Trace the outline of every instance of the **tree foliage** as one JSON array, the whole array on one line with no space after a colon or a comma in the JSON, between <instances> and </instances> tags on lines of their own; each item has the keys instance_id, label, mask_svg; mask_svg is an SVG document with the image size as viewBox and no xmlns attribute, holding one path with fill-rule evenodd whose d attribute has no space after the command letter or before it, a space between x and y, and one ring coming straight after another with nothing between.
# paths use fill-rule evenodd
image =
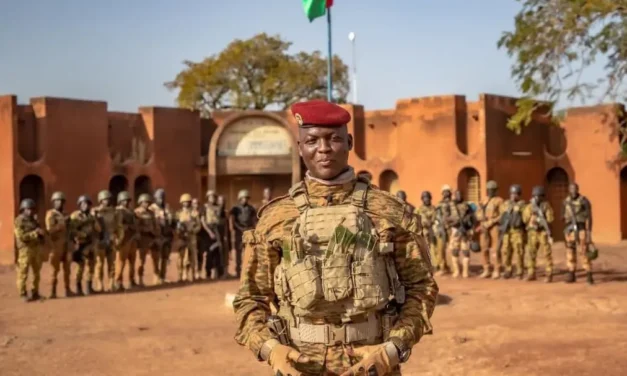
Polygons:
<instances>
[{"instance_id":1,"label":"tree foliage","mask_svg":"<svg viewBox=\"0 0 627 376\"><path fill-rule=\"evenodd\" d=\"M288 108L291 104L304 99L327 98L327 60L319 51L288 54L292 42L285 41L278 36L270 36L262 32L247 40L234 40L219 54L210 56L199 62L184 61L185 68L170 82L166 82L165 86L171 90L178 90L177 103L181 107L198 110L205 116L210 116L211 111L218 109L252 109L263 110L269 107ZM333 69L332 74L334 94L334 100L339 103L345 103L349 88L348 68L338 56L333 56Z\"/></svg>"},{"instance_id":2,"label":"tree foliage","mask_svg":"<svg viewBox=\"0 0 627 376\"><path fill-rule=\"evenodd\" d=\"M556 104L563 99L578 100L582 103L594 97L599 101L625 101L627 94L623 81L627 73L627 0L516 0L522 3L522 8L515 17L515 26L513 31L504 32L498 43L498 48L504 48L514 60L511 73L524 97L518 101L519 111L509 120L508 127L517 132L530 123L533 115L541 108L547 108L557 121L561 114L555 110ZM585 72L594 64L602 64L602 78L587 79Z\"/></svg>"}]
</instances>

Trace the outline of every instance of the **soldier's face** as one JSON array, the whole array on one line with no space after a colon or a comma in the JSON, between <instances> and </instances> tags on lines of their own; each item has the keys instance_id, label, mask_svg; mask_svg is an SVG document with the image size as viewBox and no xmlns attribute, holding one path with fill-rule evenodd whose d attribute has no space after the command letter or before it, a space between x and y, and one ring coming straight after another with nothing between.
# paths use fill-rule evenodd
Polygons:
<instances>
[{"instance_id":1,"label":"soldier's face","mask_svg":"<svg viewBox=\"0 0 627 376\"><path fill-rule=\"evenodd\" d=\"M494 197L496 194L496 189L486 189L488 197Z\"/></svg>"},{"instance_id":2,"label":"soldier's face","mask_svg":"<svg viewBox=\"0 0 627 376\"><path fill-rule=\"evenodd\" d=\"M63 201L65 200L54 200L53 203L53 207L57 210L62 210L65 202Z\"/></svg>"},{"instance_id":3,"label":"soldier's face","mask_svg":"<svg viewBox=\"0 0 627 376\"><path fill-rule=\"evenodd\" d=\"M30 217L33 216L34 212L34 209L32 208L24 208L22 211L22 213L26 216Z\"/></svg>"},{"instance_id":4,"label":"soldier's face","mask_svg":"<svg viewBox=\"0 0 627 376\"><path fill-rule=\"evenodd\" d=\"M149 201L143 201L140 205L142 208L147 209L149 207L150 203Z\"/></svg>"},{"instance_id":5,"label":"soldier's face","mask_svg":"<svg viewBox=\"0 0 627 376\"><path fill-rule=\"evenodd\" d=\"M81 211L85 212L89 210L91 206L87 201L84 201L80 203L79 207Z\"/></svg>"},{"instance_id":6,"label":"soldier's face","mask_svg":"<svg viewBox=\"0 0 627 376\"><path fill-rule=\"evenodd\" d=\"M569 185L569 194L572 198L576 198L577 197L579 193L579 189L577 185L573 184Z\"/></svg>"},{"instance_id":7,"label":"soldier's face","mask_svg":"<svg viewBox=\"0 0 627 376\"><path fill-rule=\"evenodd\" d=\"M190 201L186 201L182 203L182 207L185 208L189 208L191 206L191 202Z\"/></svg>"},{"instance_id":8,"label":"soldier's face","mask_svg":"<svg viewBox=\"0 0 627 376\"><path fill-rule=\"evenodd\" d=\"M446 199L450 199L451 197L451 192L447 190L445 190L442 194L443 198Z\"/></svg>"},{"instance_id":9,"label":"soldier's face","mask_svg":"<svg viewBox=\"0 0 627 376\"><path fill-rule=\"evenodd\" d=\"M425 196L427 195L423 196L422 197L422 201L425 205L430 206L432 200L430 196Z\"/></svg>"},{"instance_id":10,"label":"soldier's face","mask_svg":"<svg viewBox=\"0 0 627 376\"><path fill-rule=\"evenodd\" d=\"M193 208L197 209L198 207L198 201L194 199L192 202L192 204L191 204Z\"/></svg>"},{"instance_id":11,"label":"soldier's face","mask_svg":"<svg viewBox=\"0 0 627 376\"><path fill-rule=\"evenodd\" d=\"M248 197L243 197L239 199L240 204L243 205L244 205L248 203L249 199Z\"/></svg>"},{"instance_id":12,"label":"soldier's face","mask_svg":"<svg viewBox=\"0 0 627 376\"><path fill-rule=\"evenodd\" d=\"M345 170L348 165L348 157L353 145L353 139L349 134L346 126L332 128L328 127L321 127L301 128L299 131L299 153L311 175L316 178L327 180L333 179Z\"/></svg>"},{"instance_id":13,"label":"soldier's face","mask_svg":"<svg viewBox=\"0 0 627 376\"><path fill-rule=\"evenodd\" d=\"M106 207L110 206L111 204L111 200L107 198L108 199L105 199L101 200L101 205L105 206Z\"/></svg>"},{"instance_id":14,"label":"soldier's face","mask_svg":"<svg viewBox=\"0 0 627 376\"><path fill-rule=\"evenodd\" d=\"M123 207L128 208L130 205L130 200L123 200L118 203Z\"/></svg>"},{"instance_id":15,"label":"soldier's face","mask_svg":"<svg viewBox=\"0 0 627 376\"><path fill-rule=\"evenodd\" d=\"M162 206L165 200L165 196L159 196L155 198L155 202L159 205Z\"/></svg>"},{"instance_id":16,"label":"soldier's face","mask_svg":"<svg viewBox=\"0 0 627 376\"><path fill-rule=\"evenodd\" d=\"M217 199L216 195L212 195L214 194L208 196L208 202L211 204L215 204Z\"/></svg>"},{"instance_id":17,"label":"soldier's face","mask_svg":"<svg viewBox=\"0 0 627 376\"><path fill-rule=\"evenodd\" d=\"M218 196L217 200L217 204L223 206L224 204L224 197L222 196Z\"/></svg>"},{"instance_id":18,"label":"soldier's face","mask_svg":"<svg viewBox=\"0 0 627 376\"><path fill-rule=\"evenodd\" d=\"M454 198L456 202L462 202L463 200L462 193L459 191L455 191Z\"/></svg>"},{"instance_id":19,"label":"soldier's face","mask_svg":"<svg viewBox=\"0 0 627 376\"><path fill-rule=\"evenodd\" d=\"M513 200L517 200L521 197L520 196L519 194L515 192L511 192L510 195L510 199Z\"/></svg>"}]
</instances>

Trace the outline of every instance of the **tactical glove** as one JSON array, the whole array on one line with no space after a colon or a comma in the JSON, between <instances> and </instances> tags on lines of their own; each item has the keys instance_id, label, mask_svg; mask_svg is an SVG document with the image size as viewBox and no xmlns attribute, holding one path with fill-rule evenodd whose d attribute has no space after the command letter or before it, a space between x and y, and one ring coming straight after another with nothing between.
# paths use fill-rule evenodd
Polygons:
<instances>
[{"instance_id":1,"label":"tactical glove","mask_svg":"<svg viewBox=\"0 0 627 376\"><path fill-rule=\"evenodd\" d=\"M280 344L275 344L271 351L268 362L272 368L275 376L300 376L303 374L294 368L294 363L305 363L309 362L308 357L303 355L299 352L291 347Z\"/></svg>"},{"instance_id":2,"label":"tactical glove","mask_svg":"<svg viewBox=\"0 0 627 376\"><path fill-rule=\"evenodd\" d=\"M354 365L340 376L384 376L393 371L395 366L399 365L399 360L398 355L390 356L388 349L389 348L391 352L397 352L396 347L391 343L388 342L380 345L365 346L353 349L353 354L357 359L361 358L361 361Z\"/></svg>"}]
</instances>

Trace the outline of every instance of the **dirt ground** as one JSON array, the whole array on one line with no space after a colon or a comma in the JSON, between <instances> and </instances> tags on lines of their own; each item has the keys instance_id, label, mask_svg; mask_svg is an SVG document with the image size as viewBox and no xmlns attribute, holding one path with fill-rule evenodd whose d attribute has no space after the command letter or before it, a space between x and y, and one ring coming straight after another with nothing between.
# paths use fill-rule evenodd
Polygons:
<instances>
[{"instance_id":1,"label":"dirt ground","mask_svg":"<svg viewBox=\"0 0 627 376\"><path fill-rule=\"evenodd\" d=\"M17 298L14 267L0 267L0 375L257 375L270 374L269 369L254 359L251 353L234 342L235 325L232 310L225 306L225 293L236 292L238 281L202 282L192 285L172 285L124 293L26 303ZM627 243L618 247L600 247L601 256L595 266L597 285L587 286L580 272L577 285L563 284L564 274L557 275L556 283L548 285L540 282L440 279L441 297L433 318L434 335L426 337L414 348L412 357L403 370L405 375L626 375L627 364ZM46 264L43 270L42 293L48 295L50 267ZM564 269L563 246L556 245L557 269ZM170 276L173 276L175 263L171 261ZM472 270L478 275L479 267L475 265Z\"/></svg>"}]
</instances>

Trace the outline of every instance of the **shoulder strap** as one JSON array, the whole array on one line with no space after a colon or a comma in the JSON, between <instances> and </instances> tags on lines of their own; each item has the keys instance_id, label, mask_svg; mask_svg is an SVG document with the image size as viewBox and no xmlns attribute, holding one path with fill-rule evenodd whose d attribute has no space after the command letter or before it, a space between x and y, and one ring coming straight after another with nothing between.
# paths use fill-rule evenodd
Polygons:
<instances>
[{"instance_id":1,"label":"shoulder strap","mask_svg":"<svg viewBox=\"0 0 627 376\"><path fill-rule=\"evenodd\" d=\"M355 185L354 189L352 193L351 200L352 205L362 209L365 207L365 202L368 188L368 184L360 180L358 180Z\"/></svg>"},{"instance_id":2,"label":"shoulder strap","mask_svg":"<svg viewBox=\"0 0 627 376\"><path fill-rule=\"evenodd\" d=\"M289 195L293 200L296 206L300 213L302 213L310 207L310 203L308 199L306 194L306 190L304 181L300 181L291 187L288 192Z\"/></svg>"}]
</instances>

